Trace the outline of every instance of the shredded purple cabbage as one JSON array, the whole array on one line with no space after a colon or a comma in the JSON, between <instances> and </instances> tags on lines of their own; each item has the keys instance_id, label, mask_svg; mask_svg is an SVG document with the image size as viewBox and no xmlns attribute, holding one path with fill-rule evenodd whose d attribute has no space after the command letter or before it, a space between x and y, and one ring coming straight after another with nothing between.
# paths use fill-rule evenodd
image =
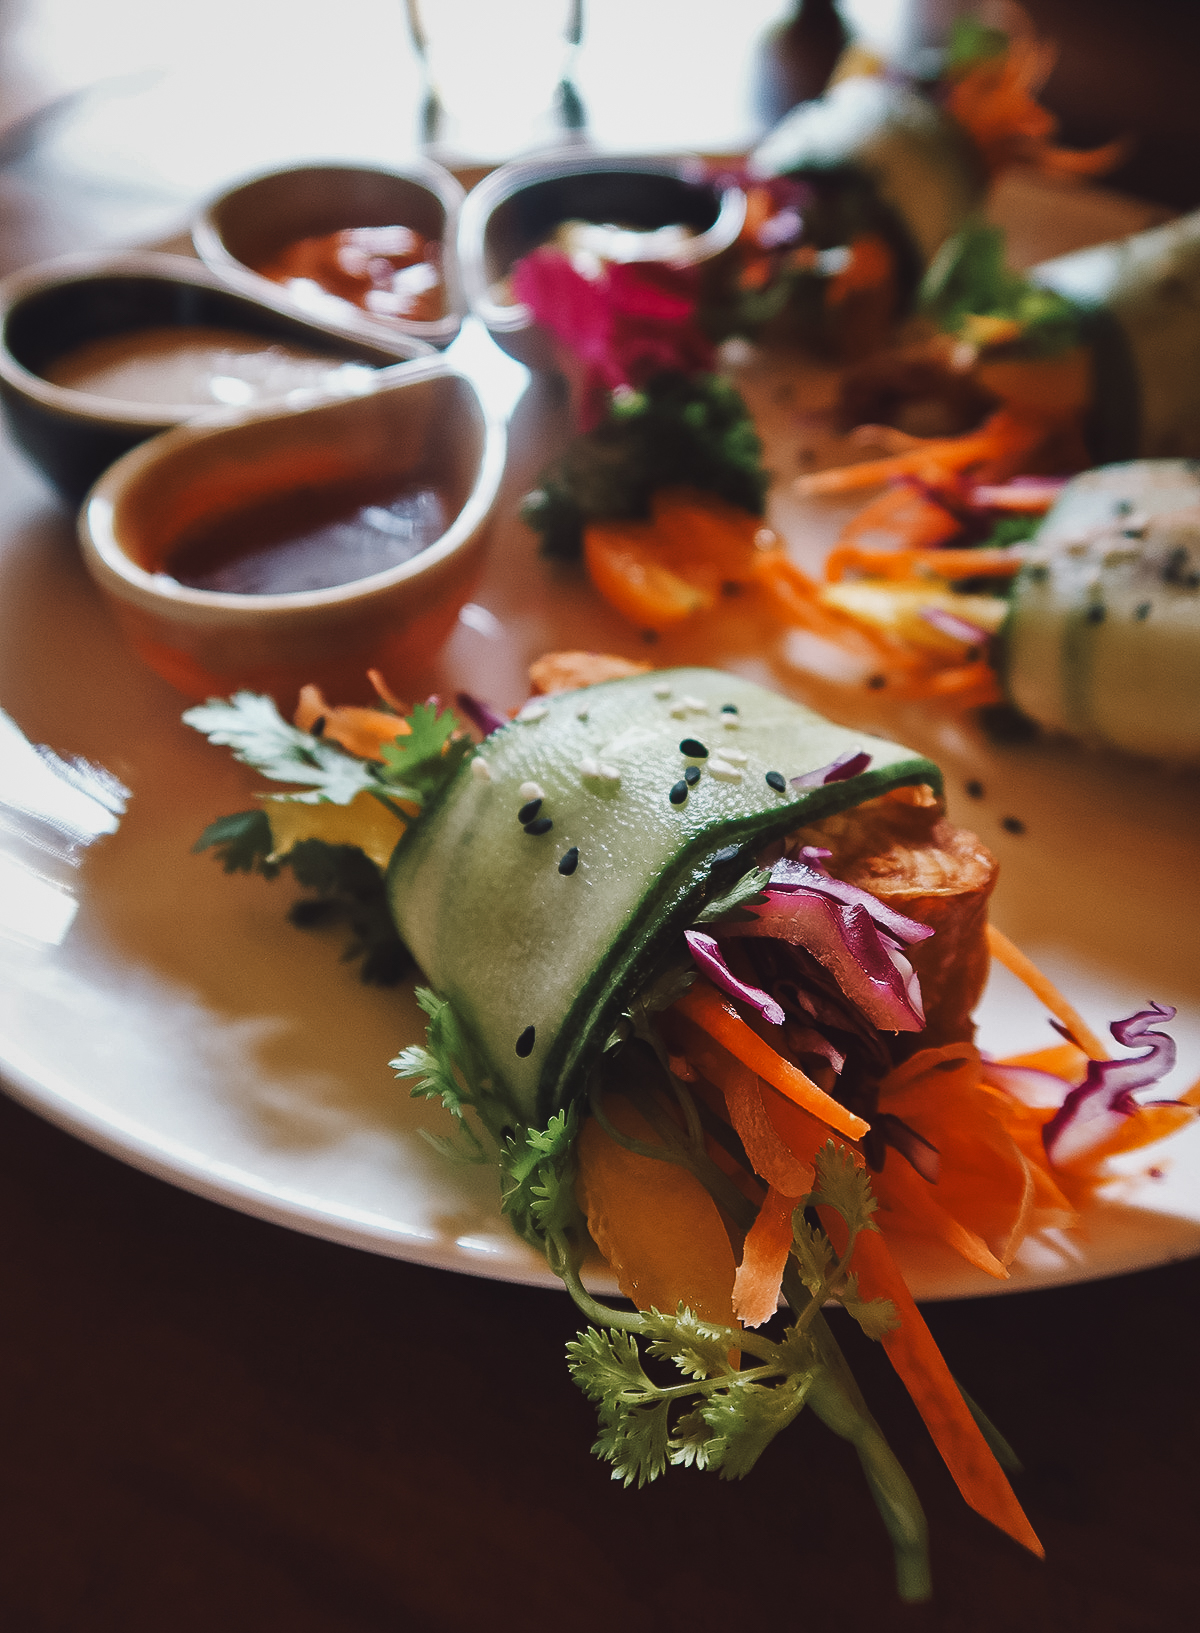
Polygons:
<instances>
[{"instance_id":1,"label":"shredded purple cabbage","mask_svg":"<svg viewBox=\"0 0 1200 1633\"><path fill-rule=\"evenodd\" d=\"M864 750L848 750L827 765L791 779L791 786L800 789L817 787L849 779L859 775L869 767L872 756Z\"/></svg>"},{"instance_id":2,"label":"shredded purple cabbage","mask_svg":"<svg viewBox=\"0 0 1200 1633\"><path fill-rule=\"evenodd\" d=\"M485 738L504 725L508 724L506 717L496 712L491 706L468 693L459 691L456 697L457 706Z\"/></svg>"},{"instance_id":3,"label":"shredded purple cabbage","mask_svg":"<svg viewBox=\"0 0 1200 1633\"><path fill-rule=\"evenodd\" d=\"M917 976L897 943L878 929L867 909L859 902L843 903L824 890L795 887L787 890L767 889L765 903L748 907L749 919L722 924L722 937L767 936L782 939L804 948L832 973L846 997L880 1030L921 1031L925 1022Z\"/></svg>"},{"instance_id":4,"label":"shredded purple cabbage","mask_svg":"<svg viewBox=\"0 0 1200 1633\"><path fill-rule=\"evenodd\" d=\"M780 1026L785 1021L785 1011L771 996L762 989L749 986L739 980L728 967L716 939L700 931L688 930L685 934L685 939L692 957L700 969L722 991L752 1006L769 1022Z\"/></svg>"},{"instance_id":5,"label":"shredded purple cabbage","mask_svg":"<svg viewBox=\"0 0 1200 1633\"><path fill-rule=\"evenodd\" d=\"M877 927L904 945L912 945L928 939L934 932L931 928L907 917L886 906L868 891L836 879L820 863L831 852L807 846L802 848L799 858L783 858L771 868L770 889L778 891L817 890L846 905L858 904L865 908Z\"/></svg>"},{"instance_id":6,"label":"shredded purple cabbage","mask_svg":"<svg viewBox=\"0 0 1200 1633\"><path fill-rule=\"evenodd\" d=\"M1176 1044L1168 1034L1153 1029L1152 1022L1173 1020L1176 1009L1151 1002L1150 1007L1110 1026L1111 1034L1122 1048L1132 1048L1143 1043L1148 1046L1142 1054L1127 1060L1091 1060L1083 1083L1069 1091L1056 1115L1043 1127L1043 1141L1051 1165L1063 1166L1085 1158L1143 1104L1174 1104L1170 1101L1139 1102L1132 1098L1135 1091L1152 1086L1173 1069L1176 1058Z\"/></svg>"}]
</instances>

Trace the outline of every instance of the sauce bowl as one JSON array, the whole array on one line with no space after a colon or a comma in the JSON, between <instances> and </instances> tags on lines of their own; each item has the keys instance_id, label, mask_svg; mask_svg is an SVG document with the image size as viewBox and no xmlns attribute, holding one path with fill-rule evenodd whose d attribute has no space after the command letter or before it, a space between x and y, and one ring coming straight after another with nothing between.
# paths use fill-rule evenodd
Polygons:
<instances>
[{"instance_id":1,"label":"sauce bowl","mask_svg":"<svg viewBox=\"0 0 1200 1633\"><path fill-rule=\"evenodd\" d=\"M498 290L516 262L546 240L561 223L572 220L649 230L681 224L694 234L672 259L678 264L697 264L713 260L735 242L745 219L746 198L738 186L716 183L698 158L665 158L601 155L566 149L560 153L508 164L488 175L466 198L458 226L458 267L468 303L503 349L534 370L555 368L553 349L525 304L504 300Z\"/></svg>"},{"instance_id":2,"label":"sauce bowl","mask_svg":"<svg viewBox=\"0 0 1200 1633\"><path fill-rule=\"evenodd\" d=\"M204 263L233 286L269 299L284 300L306 315L366 337L383 338L400 332L442 348L455 339L465 308L457 267L455 240L464 191L449 172L431 161L422 160L400 170L340 164L318 164L258 173L221 192L204 206L193 223L193 244ZM254 269L273 263L282 251L299 240L325 236L347 228L405 226L440 245L445 314L436 320L378 317L316 288L295 293Z\"/></svg>"},{"instance_id":3,"label":"sauce bowl","mask_svg":"<svg viewBox=\"0 0 1200 1633\"><path fill-rule=\"evenodd\" d=\"M191 422L127 453L97 482L81 510L79 532L86 567L109 602L129 643L151 668L192 699L227 694L241 687L268 692L289 710L302 683L314 680L332 696L351 701L367 695L366 669L379 668L396 686L425 665L448 634L477 577L505 461L505 419L485 406L472 383L438 356L398 367L365 395L294 409L264 409ZM198 527L293 494L298 489L378 488L379 483L422 484L438 492L448 520L443 534L399 566L330 588L258 595L188 587L165 570L176 546Z\"/></svg>"},{"instance_id":4,"label":"sauce bowl","mask_svg":"<svg viewBox=\"0 0 1200 1633\"><path fill-rule=\"evenodd\" d=\"M135 445L196 415L196 405L133 401L54 383L46 374L61 360L92 342L164 328L232 330L271 344L297 347L337 362L356 362L377 370L430 353L428 345L401 332L369 339L303 316L284 301L232 290L193 258L144 251L121 254L91 253L66 257L18 271L0 283L0 399L15 440L67 499L77 502L106 467Z\"/></svg>"}]
</instances>

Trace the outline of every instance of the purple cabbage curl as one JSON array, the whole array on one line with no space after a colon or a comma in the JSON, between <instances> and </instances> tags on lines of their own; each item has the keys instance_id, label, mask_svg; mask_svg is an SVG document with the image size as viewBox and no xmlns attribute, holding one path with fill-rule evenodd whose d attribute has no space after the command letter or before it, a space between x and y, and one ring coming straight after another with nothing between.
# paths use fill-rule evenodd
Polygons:
<instances>
[{"instance_id":1,"label":"purple cabbage curl","mask_svg":"<svg viewBox=\"0 0 1200 1633\"><path fill-rule=\"evenodd\" d=\"M896 940L878 928L862 902L841 902L825 890L793 887L785 890L767 889L767 903L746 908L751 919L721 924L721 937L770 936L804 948L832 973L842 992L880 1030L913 1032L922 1030L925 1023L918 978Z\"/></svg>"},{"instance_id":2,"label":"purple cabbage curl","mask_svg":"<svg viewBox=\"0 0 1200 1633\"><path fill-rule=\"evenodd\" d=\"M872 756L866 750L848 750L827 765L790 779L791 787L801 789L818 787L856 777L865 771L870 765Z\"/></svg>"},{"instance_id":3,"label":"purple cabbage curl","mask_svg":"<svg viewBox=\"0 0 1200 1633\"><path fill-rule=\"evenodd\" d=\"M783 858L771 868L770 889L776 891L815 890L844 905L861 905L879 929L902 945L914 945L933 936L933 929L886 906L868 891L834 878L820 863L832 852L808 846L802 848L799 858Z\"/></svg>"},{"instance_id":4,"label":"purple cabbage curl","mask_svg":"<svg viewBox=\"0 0 1200 1633\"><path fill-rule=\"evenodd\" d=\"M1137 1102L1133 1092L1155 1084L1175 1067L1176 1044L1168 1034L1153 1029L1152 1022L1173 1020L1176 1009L1151 1002L1150 1007L1110 1026L1111 1035L1123 1049L1143 1043L1148 1046L1142 1054L1128 1060L1089 1060L1085 1081L1068 1092L1059 1110L1043 1128L1043 1142L1052 1166L1067 1166L1085 1159L1143 1105L1174 1104L1170 1101Z\"/></svg>"},{"instance_id":5,"label":"purple cabbage curl","mask_svg":"<svg viewBox=\"0 0 1200 1633\"><path fill-rule=\"evenodd\" d=\"M506 717L498 713L485 702L468 693L459 691L456 696L456 702L459 709L485 738L508 722Z\"/></svg>"},{"instance_id":6,"label":"purple cabbage curl","mask_svg":"<svg viewBox=\"0 0 1200 1633\"><path fill-rule=\"evenodd\" d=\"M990 640L989 632L980 625L933 605L927 605L919 608L919 616L932 627L969 647L984 645Z\"/></svg>"},{"instance_id":7,"label":"purple cabbage curl","mask_svg":"<svg viewBox=\"0 0 1200 1633\"><path fill-rule=\"evenodd\" d=\"M786 1011L763 989L749 986L739 980L728 967L716 939L700 931L688 930L684 935L690 954L700 970L723 992L752 1006L768 1021L777 1025L783 1025Z\"/></svg>"}]
</instances>

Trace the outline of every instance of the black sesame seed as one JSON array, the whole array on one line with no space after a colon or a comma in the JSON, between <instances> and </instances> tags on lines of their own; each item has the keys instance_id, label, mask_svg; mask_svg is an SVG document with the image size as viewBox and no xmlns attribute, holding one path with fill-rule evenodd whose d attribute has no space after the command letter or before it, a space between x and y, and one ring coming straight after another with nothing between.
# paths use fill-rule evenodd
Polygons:
<instances>
[{"instance_id":1,"label":"black sesame seed","mask_svg":"<svg viewBox=\"0 0 1200 1633\"><path fill-rule=\"evenodd\" d=\"M517 819L523 826L531 823L537 816L542 804L542 798L540 797L529 801L520 808L517 814Z\"/></svg>"},{"instance_id":2,"label":"black sesame seed","mask_svg":"<svg viewBox=\"0 0 1200 1633\"><path fill-rule=\"evenodd\" d=\"M876 690L883 689L886 685L886 677L881 674L873 674L868 679L866 684L869 689Z\"/></svg>"},{"instance_id":3,"label":"black sesame seed","mask_svg":"<svg viewBox=\"0 0 1200 1633\"><path fill-rule=\"evenodd\" d=\"M1049 570L1047 566L1043 564L1036 564L1028 568L1028 576L1030 581L1039 584L1047 582L1049 578Z\"/></svg>"},{"instance_id":4,"label":"black sesame seed","mask_svg":"<svg viewBox=\"0 0 1200 1633\"><path fill-rule=\"evenodd\" d=\"M684 779L689 787L693 787L699 782L701 775L700 767L690 766L685 770Z\"/></svg>"},{"instance_id":5,"label":"black sesame seed","mask_svg":"<svg viewBox=\"0 0 1200 1633\"><path fill-rule=\"evenodd\" d=\"M1105 621L1106 611L1104 605L1096 603L1088 607L1086 615L1087 623L1097 625Z\"/></svg>"},{"instance_id":6,"label":"black sesame seed","mask_svg":"<svg viewBox=\"0 0 1200 1633\"><path fill-rule=\"evenodd\" d=\"M965 791L970 798L978 800L984 798L985 793L984 786L979 780L971 779L965 785Z\"/></svg>"},{"instance_id":7,"label":"black sesame seed","mask_svg":"<svg viewBox=\"0 0 1200 1633\"><path fill-rule=\"evenodd\" d=\"M1024 834L1026 830L1025 824L1021 819L1011 816L1005 816L1001 822L1001 827L1007 832L1016 835Z\"/></svg>"},{"instance_id":8,"label":"black sesame seed","mask_svg":"<svg viewBox=\"0 0 1200 1633\"><path fill-rule=\"evenodd\" d=\"M550 831L553 825L552 818L541 817L524 824L524 831L531 836L540 836Z\"/></svg>"},{"instance_id":9,"label":"black sesame seed","mask_svg":"<svg viewBox=\"0 0 1200 1633\"><path fill-rule=\"evenodd\" d=\"M524 1029L516 1041L515 1050L518 1057L525 1058L532 1053L535 1043L535 1027L531 1025Z\"/></svg>"},{"instance_id":10,"label":"black sesame seed","mask_svg":"<svg viewBox=\"0 0 1200 1633\"><path fill-rule=\"evenodd\" d=\"M561 857L558 864L558 870L561 875L567 876L571 875L576 871L579 860L579 847L571 847Z\"/></svg>"},{"instance_id":11,"label":"black sesame seed","mask_svg":"<svg viewBox=\"0 0 1200 1633\"><path fill-rule=\"evenodd\" d=\"M709 752L707 747L697 739L691 738L685 738L679 742L679 752L688 757L700 759L707 759Z\"/></svg>"},{"instance_id":12,"label":"black sesame seed","mask_svg":"<svg viewBox=\"0 0 1200 1633\"><path fill-rule=\"evenodd\" d=\"M682 805L688 797L688 785L685 780L681 779L670 788L669 799L673 805Z\"/></svg>"},{"instance_id":13,"label":"black sesame seed","mask_svg":"<svg viewBox=\"0 0 1200 1633\"><path fill-rule=\"evenodd\" d=\"M730 598L735 597L741 594L742 586L738 581L728 580L721 583L721 592L725 597Z\"/></svg>"},{"instance_id":14,"label":"black sesame seed","mask_svg":"<svg viewBox=\"0 0 1200 1633\"><path fill-rule=\"evenodd\" d=\"M1132 501L1128 499L1118 499L1113 506L1114 515L1119 516L1129 515L1133 510L1134 506Z\"/></svg>"},{"instance_id":15,"label":"black sesame seed","mask_svg":"<svg viewBox=\"0 0 1200 1633\"><path fill-rule=\"evenodd\" d=\"M721 706L720 712L724 714L736 715L739 713L738 706L730 703Z\"/></svg>"},{"instance_id":16,"label":"black sesame seed","mask_svg":"<svg viewBox=\"0 0 1200 1633\"><path fill-rule=\"evenodd\" d=\"M314 737L319 738L323 736L327 725L327 717L321 714L313 723L310 729L310 734Z\"/></svg>"},{"instance_id":17,"label":"black sesame seed","mask_svg":"<svg viewBox=\"0 0 1200 1633\"><path fill-rule=\"evenodd\" d=\"M778 793L782 793L786 792L786 781L783 775L777 771L768 771L765 775L765 781L770 788Z\"/></svg>"},{"instance_id":18,"label":"black sesame seed","mask_svg":"<svg viewBox=\"0 0 1200 1633\"><path fill-rule=\"evenodd\" d=\"M658 639L658 634L656 630L649 629L642 632L641 638L645 644L653 645L657 643Z\"/></svg>"},{"instance_id":19,"label":"black sesame seed","mask_svg":"<svg viewBox=\"0 0 1200 1633\"><path fill-rule=\"evenodd\" d=\"M724 847L714 854L709 865L713 868L725 866L737 860L741 853L741 847L735 844Z\"/></svg>"},{"instance_id":20,"label":"black sesame seed","mask_svg":"<svg viewBox=\"0 0 1200 1633\"><path fill-rule=\"evenodd\" d=\"M1144 621L1149 617L1151 610L1151 603L1147 601L1139 604L1134 613L1134 617L1136 621Z\"/></svg>"}]
</instances>

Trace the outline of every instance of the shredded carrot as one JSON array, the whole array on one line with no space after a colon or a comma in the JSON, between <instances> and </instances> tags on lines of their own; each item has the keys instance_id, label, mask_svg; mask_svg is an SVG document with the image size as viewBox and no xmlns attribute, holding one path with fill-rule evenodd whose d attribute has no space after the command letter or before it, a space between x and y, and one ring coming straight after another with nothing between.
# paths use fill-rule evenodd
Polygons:
<instances>
[{"instance_id":1,"label":"shredded carrot","mask_svg":"<svg viewBox=\"0 0 1200 1633\"><path fill-rule=\"evenodd\" d=\"M354 706L329 706L319 688L310 684L302 688L294 718L296 727L309 732L320 719L324 721L323 734L354 754L367 759L380 759L383 747L410 733L411 728L407 720L383 711Z\"/></svg>"},{"instance_id":2,"label":"shredded carrot","mask_svg":"<svg viewBox=\"0 0 1200 1633\"><path fill-rule=\"evenodd\" d=\"M1065 1041L1059 1044L1013 1056L1004 1057L998 1061L999 1065L1025 1067L1047 1072L1064 1080L1070 1086L1082 1080L1088 1061L1087 1053L1075 1044Z\"/></svg>"},{"instance_id":3,"label":"shredded carrot","mask_svg":"<svg viewBox=\"0 0 1200 1633\"><path fill-rule=\"evenodd\" d=\"M785 1195L771 1187L745 1240L742 1259L735 1276L733 1294L733 1311L746 1327L759 1327L774 1315L778 1305L783 1274L793 1242L792 1216L799 1197Z\"/></svg>"},{"instance_id":4,"label":"shredded carrot","mask_svg":"<svg viewBox=\"0 0 1200 1633\"><path fill-rule=\"evenodd\" d=\"M667 1023L682 1047L685 1057L722 1093L728 1115L757 1174L778 1190L793 1196L805 1195L813 1187L813 1157L828 1136L827 1126L806 1115L800 1151L793 1149L781 1136L769 1116L764 1101L764 1088L757 1074L741 1062L699 1026L673 1011Z\"/></svg>"},{"instance_id":5,"label":"shredded carrot","mask_svg":"<svg viewBox=\"0 0 1200 1633\"><path fill-rule=\"evenodd\" d=\"M869 1125L822 1090L801 1071L758 1036L729 1003L705 980L699 979L673 1007L710 1035L739 1060L829 1127L853 1140L868 1132Z\"/></svg>"},{"instance_id":6,"label":"shredded carrot","mask_svg":"<svg viewBox=\"0 0 1200 1633\"><path fill-rule=\"evenodd\" d=\"M875 549L839 542L827 558L825 576L827 581L836 582L851 572L888 579L905 579L926 573L948 580L979 577L1005 577L1015 575L1024 563L1026 553L1019 545L993 548L927 548Z\"/></svg>"},{"instance_id":7,"label":"shredded carrot","mask_svg":"<svg viewBox=\"0 0 1200 1633\"><path fill-rule=\"evenodd\" d=\"M989 922L987 929L989 949L993 958L1029 987L1057 1020L1062 1024L1070 1035L1093 1059L1102 1060L1109 1058L1109 1050L1052 983L1014 943Z\"/></svg>"},{"instance_id":8,"label":"shredded carrot","mask_svg":"<svg viewBox=\"0 0 1200 1633\"><path fill-rule=\"evenodd\" d=\"M766 591L781 617L843 649L874 662L905 669L920 661L897 644L820 600L821 587L781 551L763 552L754 563L754 576Z\"/></svg>"},{"instance_id":9,"label":"shredded carrot","mask_svg":"<svg viewBox=\"0 0 1200 1633\"><path fill-rule=\"evenodd\" d=\"M985 1518L1041 1558L1045 1552L969 1410L879 1231L861 1231L855 1242L852 1264L859 1278L859 1293L864 1299L887 1298L894 1304L901 1325L881 1339L886 1353L911 1396L965 1501ZM823 1206L819 1211L823 1227L839 1252L844 1252L849 1235L843 1219L832 1209Z\"/></svg>"},{"instance_id":10,"label":"shredded carrot","mask_svg":"<svg viewBox=\"0 0 1200 1633\"><path fill-rule=\"evenodd\" d=\"M1033 450L1047 435L1046 421L1025 419L1002 408L994 413L978 430L955 438L929 439L916 448L885 458L831 469L796 479L794 489L804 497L837 495L883 484L910 474L935 482L952 472L1018 459Z\"/></svg>"}]
</instances>

